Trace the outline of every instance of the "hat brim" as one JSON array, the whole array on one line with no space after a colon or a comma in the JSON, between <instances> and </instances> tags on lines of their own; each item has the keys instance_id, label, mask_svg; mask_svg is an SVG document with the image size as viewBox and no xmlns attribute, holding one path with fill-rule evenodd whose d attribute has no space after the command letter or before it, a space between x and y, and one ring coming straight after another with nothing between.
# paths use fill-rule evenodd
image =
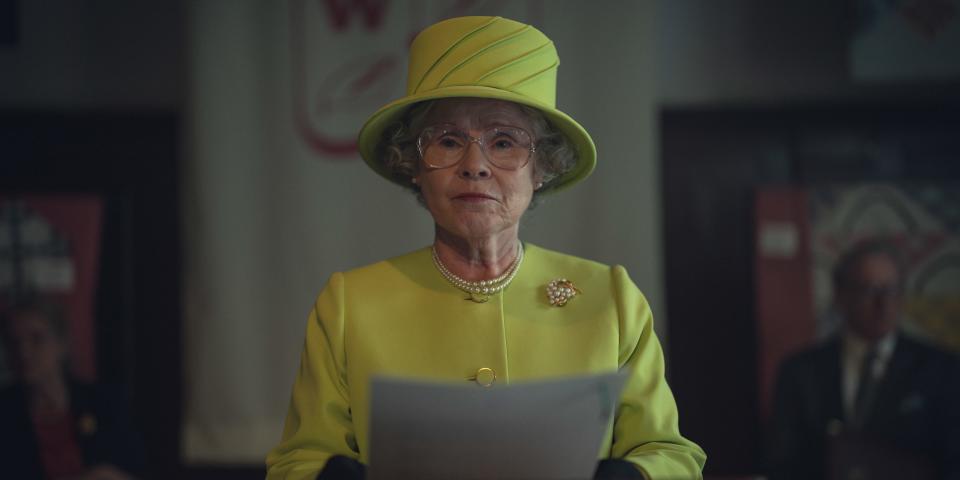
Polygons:
<instances>
[{"instance_id":1,"label":"hat brim","mask_svg":"<svg viewBox=\"0 0 960 480\"><path fill-rule=\"evenodd\" d=\"M577 151L577 162L573 169L552 181L549 188L542 193L553 193L572 186L590 175L596 164L596 147L590 136L584 128L569 116L553 107L532 100L528 97L496 88L481 86L448 86L405 97L390 103L380 109L369 118L360 131L358 145L361 156L370 168L383 177L394 183L400 184L377 155L377 147L382 138L384 129L398 120L409 107L416 103L436 99L462 97L495 99L509 101L535 108L544 114L548 121L568 138Z\"/></svg>"}]
</instances>

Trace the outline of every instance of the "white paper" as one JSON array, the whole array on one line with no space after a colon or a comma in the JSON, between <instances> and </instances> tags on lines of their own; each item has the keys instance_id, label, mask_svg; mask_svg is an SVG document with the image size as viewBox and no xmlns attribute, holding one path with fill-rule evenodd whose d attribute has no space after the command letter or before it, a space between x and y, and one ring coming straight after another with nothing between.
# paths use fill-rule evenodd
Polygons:
<instances>
[{"instance_id":1,"label":"white paper","mask_svg":"<svg viewBox=\"0 0 960 480\"><path fill-rule=\"evenodd\" d=\"M622 373L606 374L494 386L486 388L473 384L441 384L394 378L375 378L372 384L369 479L592 479L603 438L616 408L627 375Z\"/></svg>"}]
</instances>

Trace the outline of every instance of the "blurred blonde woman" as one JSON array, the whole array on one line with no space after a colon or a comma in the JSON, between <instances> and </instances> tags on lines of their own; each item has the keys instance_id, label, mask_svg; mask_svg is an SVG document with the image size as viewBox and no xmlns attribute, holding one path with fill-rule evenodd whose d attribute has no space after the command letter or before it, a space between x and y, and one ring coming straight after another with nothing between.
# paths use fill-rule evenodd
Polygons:
<instances>
[{"instance_id":1,"label":"blurred blonde woman","mask_svg":"<svg viewBox=\"0 0 960 480\"><path fill-rule=\"evenodd\" d=\"M15 378L15 383L0 390L0 443L8 460L3 463L3 478L47 480L130 480L143 463L139 438L132 427L124 396L119 391L100 385L78 382L68 374L68 325L61 309L55 303L34 299L16 303L4 312L2 319L4 351Z\"/></svg>"}]
</instances>

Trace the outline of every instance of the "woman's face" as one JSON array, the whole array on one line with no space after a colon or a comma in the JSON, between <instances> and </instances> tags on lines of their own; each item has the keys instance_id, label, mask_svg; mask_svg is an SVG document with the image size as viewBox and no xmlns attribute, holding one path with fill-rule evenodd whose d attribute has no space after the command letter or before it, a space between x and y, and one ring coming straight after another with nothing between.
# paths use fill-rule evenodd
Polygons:
<instances>
[{"instance_id":1,"label":"woman's face","mask_svg":"<svg viewBox=\"0 0 960 480\"><path fill-rule=\"evenodd\" d=\"M49 320L41 313L27 310L18 313L8 320L7 329L9 359L20 380L29 385L36 385L46 380L62 374L62 363L66 354L66 347L62 338L56 333Z\"/></svg>"},{"instance_id":2,"label":"woman's face","mask_svg":"<svg viewBox=\"0 0 960 480\"><path fill-rule=\"evenodd\" d=\"M463 159L452 167L432 168L421 159L415 181L420 186L425 203L437 226L463 239L488 238L515 229L530 203L535 187L535 157L520 169L512 170L500 168L490 163L478 143L468 143ZM505 101L482 99L456 98L438 100L428 113L424 125L453 125L474 138L480 138L484 132L493 127L519 127L532 135L532 125L526 114L515 104Z\"/></svg>"}]
</instances>

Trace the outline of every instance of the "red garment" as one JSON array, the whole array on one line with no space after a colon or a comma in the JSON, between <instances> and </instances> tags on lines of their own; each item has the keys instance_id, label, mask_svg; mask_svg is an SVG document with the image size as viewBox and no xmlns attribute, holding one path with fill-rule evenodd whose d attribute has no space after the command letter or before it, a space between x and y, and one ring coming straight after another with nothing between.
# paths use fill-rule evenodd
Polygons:
<instances>
[{"instance_id":1,"label":"red garment","mask_svg":"<svg viewBox=\"0 0 960 480\"><path fill-rule=\"evenodd\" d=\"M41 462L47 479L51 480L66 476L81 475L85 469L80 447L76 435L74 416L68 412L57 418L51 418L47 415L33 413L33 427L37 438Z\"/></svg>"}]
</instances>

